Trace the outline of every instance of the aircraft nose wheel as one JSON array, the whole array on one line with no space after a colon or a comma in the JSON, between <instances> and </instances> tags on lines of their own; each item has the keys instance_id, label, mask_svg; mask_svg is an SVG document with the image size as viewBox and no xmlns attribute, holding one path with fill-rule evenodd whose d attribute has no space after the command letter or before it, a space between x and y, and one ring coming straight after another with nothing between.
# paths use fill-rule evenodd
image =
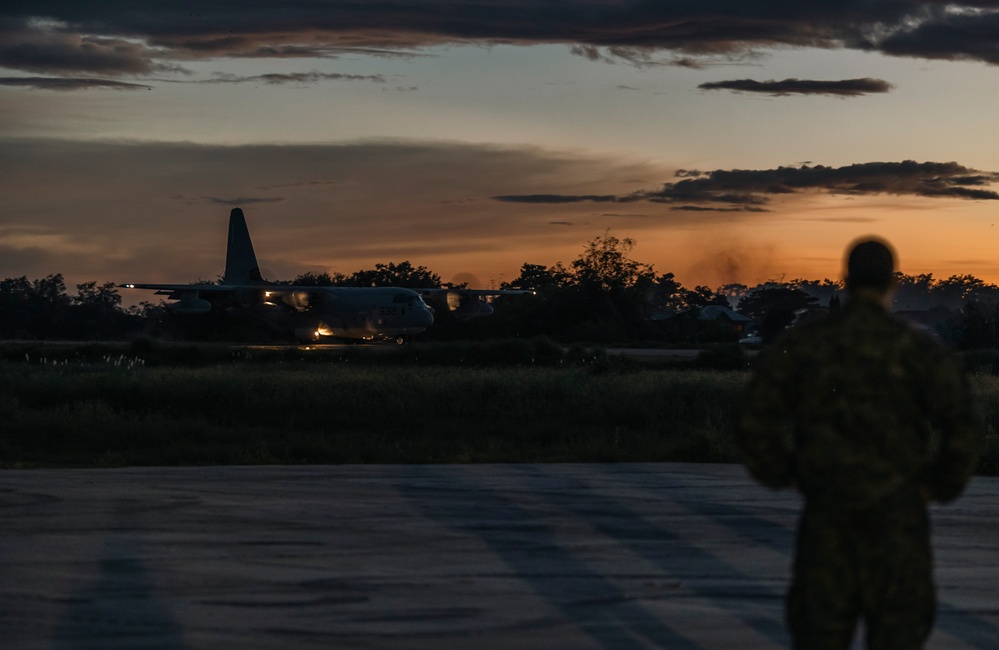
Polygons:
<instances>
[{"instance_id":1,"label":"aircraft nose wheel","mask_svg":"<svg viewBox=\"0 0 999 650\"><path fill-rule=\"evenodd\" d=\"M407 337L403 335L398 335L395 339L395 343L398 345L405 345L408 341Z\"/></svg>"}]
</instances>

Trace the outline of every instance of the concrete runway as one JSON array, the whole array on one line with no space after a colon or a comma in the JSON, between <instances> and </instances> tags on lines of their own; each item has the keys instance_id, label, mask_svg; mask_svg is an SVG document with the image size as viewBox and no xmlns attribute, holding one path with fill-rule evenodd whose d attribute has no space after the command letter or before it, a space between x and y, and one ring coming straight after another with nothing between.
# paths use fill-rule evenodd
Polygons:
<instances>
[{"instance_id":1,"label":"concrete runway","mask_svg":"<svg viewBox=\"0 0 999 650\"><path fill-rule=\"evenodd\" d=\"M622 650L641 648L698 649L787 647L781 604L788 576L798 497L758 487L739 466L666 464L241 467L1 471L0 484L0 649L137 648L556 648ZM976 478L959 502L933 511L940 609L930 649L999 648L999 479Z\"/></svg>"}]
</instances>

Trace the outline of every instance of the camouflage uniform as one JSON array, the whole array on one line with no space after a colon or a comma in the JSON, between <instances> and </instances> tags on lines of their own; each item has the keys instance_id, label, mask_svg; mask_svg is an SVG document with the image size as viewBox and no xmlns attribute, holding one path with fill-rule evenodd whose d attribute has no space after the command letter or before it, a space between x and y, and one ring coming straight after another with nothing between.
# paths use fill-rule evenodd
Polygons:
<instances>
[{"instance_id":1,"label":"camouflage uniform","mask_svg":"<svg viewBox=\"0 0 999 650\"><path fill-rule=\"evenodd\" d=\"M762 355L745 394L737 431L748 470L762 483L773 488L796 486L807 497L800 521L793 580L787 602L788 622L797 648L848 648L858 617L866 620L868 648L919 648L930 633L935 607L926 498L947 502L960 494L977 460L980 431L957 360L927 336L894 319L874 298L863 294L825 320L795 328Z\"/></svg>"}]
</instances>

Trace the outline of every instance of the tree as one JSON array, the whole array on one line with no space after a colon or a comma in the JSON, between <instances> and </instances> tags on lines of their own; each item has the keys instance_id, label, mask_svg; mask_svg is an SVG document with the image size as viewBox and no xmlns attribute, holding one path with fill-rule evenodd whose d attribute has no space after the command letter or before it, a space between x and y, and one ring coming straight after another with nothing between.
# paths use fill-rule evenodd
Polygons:
<instances>
[{"instance_id":1,"label":"tree","mask_svg":"<svg viewBox=\"0 0 999 650\"><path fill-rule=\"evenodd\" d=\"M573 275L576 283L582 286L590 285L606 290L631 288L643 282L655 283L655 276L652 266L634 260L628 257L635 244L631 238L620 239L606 232L602 236L598 236L589 242L581 255L571 265Z\"/></svg>"},{"instance_id":2,"label":"tree","mask_svg":"<svg viewBox=\"0 0 999 650\"><path fill-rule=\"evenodd\" d=\"M0 337L7 339L18 338L25 338L27 333L34 324L30 322L33 316L30 311L33 287L25 275L17 278L6 278L0 282Z\"/></svg>"},{"instance_id":3,"label":"tree","mask_svg":"<svg viewBox=\"0 0 999 650\"><path fill-rule=\"evenodd\" d=\"M807 280L798 278L786 283L787 287L798 289L816 299L819 305L829 306L832 299L838 295L843 289L843 283L826 278L820 281L812 280Z\"/></svg>"},{"instance_id":4,"label":"tree","mask_svg":"<svg viewBox=\"0 0 999 650\"><path fill-rule=\"evenodd\" d=\"M993 304L988 304L977 301L971 301L966 304L959 322L956 343L961 349L979 349L996 347L997 341L997 317L999 317L999 309Z\"/></svg>"},{"instance_id":5,"label":"tree","mask_svg":"<svg viewBox=\"0 0 999 650\"><path fill-rule=\"evenodd\" d=\"M388 286L410 288L433 287L439 287L442 283L441 277L424 266L415 267L408 261L404 261L398 264L392 263L384 264L378 262L373 270L363 270L355 272L349 279L348 284L352 286L363 287L383 287Z\"/></svg>"},{"instance_id":6,"label":"tree","mask_svg":"<svg viewBox=\"0 0 999 650\"><path fill-rule=\"evenodd\" d=\"M929 309L933 304L930 294L936 282L931 274L907 275L896 271L895 276L895 289L892 306L894 310L922 310Z\"/></svg>"},{"instance_id":7,"label":"tree","mask_svg":"<svg viewBox=\"0 0 999 650\"><path fill-rule=\"evenodd\" d=\"M611 342L643 337L650 331L647 320L653 309L657 279L652 266L630 258L635 242L628 238L620 239L606 232L588 243L578 258L570 264L572 284L567 288L565 311L575 317L573 323L568 323L565 333L570 339L601 342Z\"/></svg>"},{"instance_id":8,"label":"tree","mask_svg":"<svg viewBox=\"0 0 999 650\"><path fill-rule=\"evenodd\" d=\"M65 282L61 273L30 281L25 276L0 280L0 338L47 339L57 338L80 339L110 339L119 338L140 328L142 321L139 316L121 309L121 298L112 282L100 284L94 281L77 285L77 295L67 296Z\"/></svg>"},{"instance_id":9,"label":"tree","mask_svg":"<svg viewBox=\"0 0 999 650\"><path fill-rule=\"evenodd\" d=\"M960 309L971 301L996 300L998 288L993 285L987 285L982 279L969 275L953 275L946 279L935 283L931 294L936 304L953 309Z\"/></svg>"},{"instance_id":10,"label":"tree","mask_svg":"<svg viewBox=\"0 0 999 650\"><path fill-rule=\"evenodd\" d=\"M113 282L107 282L98 286L95 280L77 285L77 295L70 299L73 305L99 311L110 312L116 311L120 305L122 300Z\"/></svg>"},{"instance_id":11,"label":"tree","mask_svg":"<svg viewBox=\"0 0 999 650\"><path fill-rule=\"evenodd\" d=\"M67 307L71 300L66 294L66 286L62 274L56 274L47 276L41 279L37 279L33 281L33 291L35 299L40 303L56 308Z\"/></svg>"},{"instance_id":12,"label":"tree","mask_svg":"<svg viewBox=\"0 0 999 650\"><path fill-rule=\"evenodd\" d=\"M90 340L99 339L118 338L138 324L131 315L119 308L122 300L113 282L106 282L99 286L95 280L77 285L77 294L71 298L71 303L67 325L67 332L72 338Z\"/></svg>"},{"instance_id":13,"label":"tree","mask_svg":"<svg viewBox=\"0 0 999 650\"><path fill-rule=\"evenodd\" d=\"M778 286L756 288L747 293L739 302L738 311L757 322L761 337L765 342L769 342L795 321L795 311L817 307L817 300L800 289Z\"/></svg>"},{"instance_id":14,"label":"tree","mask_svg":"<svg viewBox=\"0 0 999 650\"><path fill-rule=\"evenodd\" d=\"M572 281L572 275L559 263L550 268L543 265L526 263L522 265L520 275L510 282L501 283L501 289L532 289L540 296L546 296L569 285Z\"/></svg>"},{"instance_id":15,"label":"tree","mask_svg":"<svg viewBox=\"0 0 999 650\"><path fill-rule=\"evenodd\" d=\"M543 335L562 339L562 334L574 321L570 304L575 285L571 274L560 262L550 267L538 264L523 263L519 276L512 281L500 283L500 289L529 289L535 291L534 295L519 295L499 296L494 300L495 314L477 325L483 333L494 336L522 336L527 337Z\"/></svg>"},{"instance_id":16,"label":"tree","mask_svg":"<svg viewBox=\"0 0 999 650\"><path fill-rule=\"evenodd\" d=\"M71 299L66 295L66 286L62 274L54 274L33 281L28 297L27 307L29 319L31 336L44 339L61 337L65 335L65 329L68 307Z\"/></svg>"},{"instance_id":17,"label":"tree","mask_svg":"<svg viewBox=\"0 0 999 650\"><path fill-rule=\"evenodd\" d=\"M326 272L320 273L306 272L295 277L291 282L292 285L299 286L343 286L349 283L349 277L339 273L332 274Z\"/></svg>"},{"instance_id":18,"label":"tree","mask_svg":"<svg viewBox=\"0 0 999 650\"><path fill-rule=\"evenodd\" d=\"M536 291L537 296L510 296L497 299L497 315L492 319L495 324L505 323L507 332L519 335L543 334L562 340L609 342L669 336L669 329L652 323L652 316L681 313L718 301L719 297L706 287L684 288L671 273L657 275L652 265L633 259L630 254L636 244L629 238L620 239L606 232L587 243L579 257L566 267L559 263L551 267L537 264L523 264L519 278L500 286L505 289L530 288Z\"/></svg>"}]
</instances>

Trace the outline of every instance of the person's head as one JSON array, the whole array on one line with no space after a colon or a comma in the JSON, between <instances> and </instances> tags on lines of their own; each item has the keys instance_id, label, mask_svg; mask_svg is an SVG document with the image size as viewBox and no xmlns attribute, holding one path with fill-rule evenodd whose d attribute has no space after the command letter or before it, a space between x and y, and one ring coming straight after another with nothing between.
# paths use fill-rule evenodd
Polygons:
<instances>
[{"instance_id":1,"label":"person's head","mask_svg":"<svg viewBox=\"0 0 999 650\"><path fill-rule=\"evenodd\" d=\"M890 246L886 241L874 238L864 238L854 243L848 254L847 260L846 289L853 294L863 290L886 294L894 287L894 264L895 256Z\"/></svg>"}]
</instances>

